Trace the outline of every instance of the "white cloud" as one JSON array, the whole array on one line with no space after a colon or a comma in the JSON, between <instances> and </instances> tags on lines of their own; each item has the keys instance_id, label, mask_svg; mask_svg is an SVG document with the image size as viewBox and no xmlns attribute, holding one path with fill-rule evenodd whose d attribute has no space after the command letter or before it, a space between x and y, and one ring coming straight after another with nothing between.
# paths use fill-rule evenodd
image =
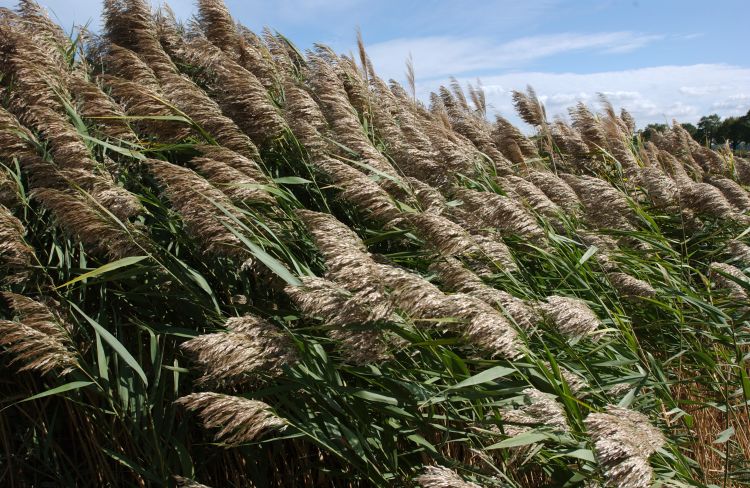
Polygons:
<instances>
[{"instance_id":1,"label":"white cloud","mask_svg":"<svg viewBox=\"0 0 750 488\"><path fill-rule=\"evenodd\" d=\"M536 72L517 72L499 75L483 76L482 80L490 107L516 122L521 123L514 113L510 93L514 89L522 90L528 85L533 86L546 108L549 116L565 115L568 108L580 100L590 104L597 104L597 93L604 93L616 107L623 106L634 115L640 127L653 122L665 123L675 118L682 122L696 122L700 117L715 112L723 117L745 114L750 108L750 68L718 64L702 64L686 66L666 66L585 74ZM418 82L417 87L422 98L426 98L429 91L437 89L442 80ZM474 82L473 77L458 78L461 83ZM686 79L690 81L690 87L685 86Z\"/></svg>"},{"instance_id":2,"label":"white cloud","mask_svg":"<svg viewBox=\"0 0 750 488\"><path fill-rule=\"evenodd\" d=\"M659 35L649 35L624 31L589 34L568 33L525 37L506 42L497 42L488 38L472 37L462 38L450 36L439 36L415 38L400 38L370 45L366 47L376 68L385 78L399 77L403 71L404 61L410 52L415 60L416 75L421 79L428 79L477 71L517 68L525 63L554 55L577 51L591 51L603 53L622 53L641 48L664 37Z\"/></svg>"},{"instance_id":3,"label":"white cloud","mask_svg":"<svg viewBox=\"0 0 750 488\"><path fill-rule=\"evenodd\" d=\"M743 93L739 93L737 94L729 95L713 103L712 108L731 111L730 115L740 115L734 110L739 106L744 106L745 107L750 106L750 95Z\"/></svg>"}]
</instances>

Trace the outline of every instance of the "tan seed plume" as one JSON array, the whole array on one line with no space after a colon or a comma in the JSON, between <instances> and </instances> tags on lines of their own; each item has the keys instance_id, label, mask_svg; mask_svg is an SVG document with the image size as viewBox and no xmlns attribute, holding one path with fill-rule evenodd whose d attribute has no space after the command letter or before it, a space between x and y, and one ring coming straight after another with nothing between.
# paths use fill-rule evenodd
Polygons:
<instances>
[{"instance_id":1,"label":"tan seed plume","mask_svg":"<svg viewBox=\"0 0 750 488\"><path fill-rule=\"evenodd\" d=\"M748 277L738 268L729 264L715 262L710 264L709 269L709 276L714 285L719 289L722 289L728 292L729 296L736 300L747 300L748 296L747 292L744 287L737 282L738 281L743 283L750 284Z\"/></svg>"},{"instance_id":2,"label":"tan seed plume","mask_svg":"<svg viewBox=\"0 0 750 488\"><path fill-rule=\"evenodd\" d=\"M574 337L579 337L591 334L601 326L601 322L585 302L579 299L559 296L548 296L545 302L541 302L539 306L542 312L556 327L563 335Z\"/></svg>"},{"instance_id":3,"label":"tan seed plume","mask_svg":"<svg viewBox=\"0 0 750 488\"><path fill-rule=\"evenodd\" d=\"M650 298L656 296L656 291L649 283L622 272L611 272L607 274L607 278L612 285L617 291L620 296L627 299Z\"/></svg>"},{"instance_id":4,"label":"tan seed plume","mask_svg":"<svg viewBox=\"0 0 750 488\"><path fill-rule=\"evenodd\" d=\"M504 420L503 427L509 436L515 436L532 428L542 426L556 432L567 432L569 429L564 409L554 395L542 392L534 388L527 388L522 391L524 398L524 403L517 408L510 410L505 410L502 415Z\"/></svg>"},{"instance_id":5,"label":"tan seed plume","mask_svg":"<svg viewBox=\"0 0 750 488\"><path fill-rule=\"evenodd\" d=\"M35 259L34 254L34 250L24 240L25 229L21 221L16 218L6 207L0 204L0 272L0 276L4 275L4 279L9 282L19 282L24 280L31 271L31 266Z\"/></svg>"},{"instance_id":6,"label":"tan seed plume","mask_svg":"<svg viewBox=\"0 0 750 488\"><path fill-rule=\"evenodd\" d=\"M153 173L173 207L185 223L188 233L196 239L205 252L217 253L223 255L244 255L244 250L238 237L227 228L238 226L224 211L228 212L240 220L241 215L237 213L228 197L192 170L159 160L147 160L148 169Z\"/></svg>"},{"instance_id":7,"label":"tan seed plume","mask_svg":"<svg viewBox=\"0 0 750 488\"><path fill-rule=\"evenodd\" d=\"M73 236L87 248L97 253L107 256L113 260L128 256L137 255L143 252L141 246L149 245L147 239L128 224L115 221L89 200L76 193L46 188L39 188L33 192L32 197L40 201L44 207L51 211L58 224L69 234Z\"/></svg>"},{"instance_id":8,"label":"tan seed plume","mask_svg":"<svg viewBox=\"0 0 750 488\"><path fill-rule=\"evenodd\" d=\"M33 370L45 374L55 371L61 376L70 372L79 365L67 330L60 318L44 305L21 295L10 293L2 293L3 298L9 303L10 307L17 315L17 320L0 320L0 345L4 346L6 353L12 356L11 364L19 364L19 371Z\"/></svg>"},{"instance_id":9,"label":"tan seed plume","mask_svg":"<svg viewBox=\"0 0 750 488\"><path fill-rule=\"evenodd\" d=\"M283 429L286 424L285 420L273 413L269 405L260 401L233 396L210 392L189 394L175 401L189 410L197 412L202 421L204 428L218 430L214 435L215 440L228 447L233 447L252 442L271 432Z\"/></svg>"},{"instance_id":10,"label":"tan seed plume","mask_svg":"<svg viewBox=\"0 0 750 488\"><path fill-rule=\"evenodd\" d=\"M645 488L651 485L653 471L647 459L666 442L660 430L651 425L648 418L641 413L620 407L610 406L604 412L591 414L585 420L585 424L594 442L597 458L604 470L607 480L607 486L622 488Z\"/></svg>"},{"instance_id":11,"label":"tan seed plume","mask_svg":"<svg viewBox=\"0 0 750 488\"><path fill-rule=\"evenodd\" d=\"M227 332L204 334L183 343L180 347L194 356L195 361L203 373L198 383L225 386L231 386L255 381L255 375L262 374L273 376L281 374L283 366L296 361L296 350L290 338L267 321L255 316L250 315L241 317L230 318L225 325Z\"/></svg>"},{"instance_id":12,"label":"tan seed plume","mask_svg":"<svg viewBox=\"0 0 750 488\"><path fill-rule=\"evenodd\" d=\"M421 488L481 488L480 485L470 482L464 480L454 471L442 466L426 466L422 474L415 479Z\"/></svg>"}]
</instances>

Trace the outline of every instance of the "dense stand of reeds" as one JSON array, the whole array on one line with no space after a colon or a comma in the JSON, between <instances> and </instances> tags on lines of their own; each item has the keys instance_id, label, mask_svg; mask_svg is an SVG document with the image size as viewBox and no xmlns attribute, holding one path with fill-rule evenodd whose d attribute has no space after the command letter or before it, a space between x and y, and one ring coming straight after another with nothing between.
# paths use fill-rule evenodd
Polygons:
<instances>
[{"instance_id":1,"label":"dense stand of reeds","mask_svg":"<svg viewBox=\"0 0 750 488\"><path fill-rule=\"evenodd\" d=\"M696 144L678 124L646 144L636 135L634 119L602 98L599 112L581 103L570 109L570 120L550 120L533 89L513 94L518 113L534 130L521 131L501 116L489 122L483 89L452 81L423 103L416 99L411 62L408 87L379 78L361 41L358 56L341 56L322 44L303 54L279 32L254 33L235 22L221 0L197 0L197 18L180 25L166 7L154 13L145 0L104 0L104 31L68 37L32 0L22 0L16 10L0 9L0 486L234 486L611 487L750 486L750 238L750 161Z\"/></svg>"}]
</instances>

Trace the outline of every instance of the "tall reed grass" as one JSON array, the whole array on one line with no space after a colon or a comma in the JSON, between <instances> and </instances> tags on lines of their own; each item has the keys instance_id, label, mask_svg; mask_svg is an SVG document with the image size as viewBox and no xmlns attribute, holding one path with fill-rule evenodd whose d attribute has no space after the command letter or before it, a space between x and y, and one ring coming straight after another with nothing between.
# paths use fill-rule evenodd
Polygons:
<instances>
[{"instance_id":1,"label":"tall reed grass","mask_svg":"<svg viewBox=\"0 0 750 488\"><path fill-rule=\"evenodd\" d=\"M750 161L694 143L677 124L649 143L642 142L628 111L617 112L604 97L598 109L580 103L570 109L570 121L549 119L533 88L513 93L516 108L534 135L499 116L491 123L481 85L463 87L454 79L423 102L417 99L411 61L408 88L379 77L360 38L358 60L319 45L304 54L277 32L254 33L236 22L221 0L198 0L198 17L181 25L166 7L154 13L144 0L105 0L104 31L67 36L33 0L22 0L16 10L0 9L0 445L1 486L375 486L470 487L607 486L750 486L749 255Z\"/></svg>"}]
</instances>

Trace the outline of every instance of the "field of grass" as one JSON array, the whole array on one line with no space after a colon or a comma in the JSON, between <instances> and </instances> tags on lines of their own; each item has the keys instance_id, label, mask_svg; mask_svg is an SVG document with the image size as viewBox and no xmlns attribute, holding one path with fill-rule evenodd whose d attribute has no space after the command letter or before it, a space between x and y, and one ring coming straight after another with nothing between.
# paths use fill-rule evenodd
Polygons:
<instances>
[{"instance_id":1,"label":"field of grass","mask_svg":"<svg viewBox=\"0 0 750 488\"><path fill-rule=\"evenodd\" d=\"M677 124L648 143L640 140L628 111L617 112L604 97L596 109L579 104L570 109L570 121L549 120L532 88L514 93L514 102L532 137L499 116L490 123L482 88L449 83L424 103L416 99L412 76L408 87L379 79L361 42L358 55L340 56L322 44L303 54L285 36L269 30L257 35L235 22L220 0L199 0L196 20L180 25L167 8L153 13L145 0L105 0L105 26L99 36L82 30L71 39L31 0L22 0L15 11L0 10L0 485L11 487L103 486L264 487L544 487L750 486L750 299L750 161L700 146Z\"/></svg>"}]
</instances>

